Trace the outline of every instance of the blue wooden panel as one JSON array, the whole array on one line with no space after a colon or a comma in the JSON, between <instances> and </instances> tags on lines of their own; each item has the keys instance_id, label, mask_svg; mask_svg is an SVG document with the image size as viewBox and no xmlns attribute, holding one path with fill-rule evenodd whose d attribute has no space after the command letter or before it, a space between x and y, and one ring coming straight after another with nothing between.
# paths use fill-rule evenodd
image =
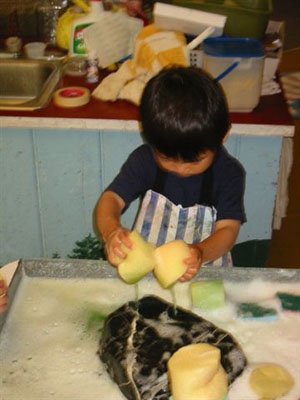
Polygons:
<instances>
[{"instance_id":1,"label":"blue wooden panel","mask_svg":"<svg viewBox=\"0 0 300 400\"><path fill-rule=\"evenodd\" d=\"M81 240L88 234L93 232L93 210L99 195L114 177L132 150L141 144L142 140L138 132L49 130L3 129L0 132L0 265L16 258L51 257L56 251L62 258L71 253L76 241ZM247 171L246 206L248 221L242 228L238 242L254 239L269 239L271 235L271 227L278 172L281 141L281 137L261 137L232 135L226 145L230 152L241 161ZM122 218L122 223L130 229L139 205L135 202Z\"/></svg>"},{"instance_id":2,"label":"blue wooden panel","mask_svg":"<svg viewBox=\"0 0 300 400\"><path fill-rule=\"evenodd\" d=\"M282 138L277 136L262 137L252 136L231 136L226 144L228 151L242 163L246 171L245 205L247 216L247 222L242 226L237 243L255 239L270 239L272 232L272 223L274 207L274 202L276 194L279 168L280 153L282 144Z\"/></svg>"},{"instance_id":3,"label":"blue wooden panel","mask_svg":"<svg viewBox=\"0 0 300 400\"><path fill-rule=\"evenodd\" d=\"M33 147L33 132L29 130L6 129L0 129L0 265L17 258L28 258L34 256L39 257L43 255L43 247L40 220L40 208L39 189L36 184L35 169L35 157Z\"/></svg>"},{"instance_id":4,"label":"blue wooden panel","mask_svg":"<svg viewBox=\"0 0 300 400\"><path fill-rule=\"evenodd\" d=\"M137 132L105 132L102 136L102 158L103 176L104 188L109 184L119 171L121 166L126 160L129 154L142 143L141 135ZM132 226L138 209L139 201L137 200L128 208L122 217L122 225L130 229Z\"/></svg>"},{"instance_id":5,"label":"blue wooden panel","mask_svg":"<svg viewBox=\"0 0 300 400\"><path fill-rule=\"evenodd\" d=\"M108 185L119 171L123 163L124 163L131 152L140 145L142 144L142 140L140 134L137 132L117 132L113 131L111 132L103 132L101 136L102 161L103 177L103 183L105 188Z\"/></svg>"},{"instance_id":6,"label":"blue wooden panel","mask_svg":"<svg viewBox=\"0 0 300 400\"><path fill-rule=\"evenodd\" d=\"M101 144L99 132L65 131L44 130L34 134L34 143L36 158L36 169L37 183L40 189L41 205L41 221L45 246L44 255L50 257L56 252L63 257L71 253L76 241L81 240L88 234L93 232L93 209L102 188L101 177Z\"/></svg>"}]
</instances>

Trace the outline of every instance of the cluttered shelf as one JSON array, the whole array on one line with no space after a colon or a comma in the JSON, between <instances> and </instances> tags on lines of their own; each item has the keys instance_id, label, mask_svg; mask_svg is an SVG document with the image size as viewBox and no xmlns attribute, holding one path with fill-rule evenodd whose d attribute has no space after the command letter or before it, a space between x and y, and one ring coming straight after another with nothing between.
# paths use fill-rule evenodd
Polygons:
<instances>
[{"instance_id":1,"label":"cluttered shelf","mask_svg":"<svg viewBox=\"0 0 300 400\"><path fill-rule=\"evenodd\" d=\"M66 127L66 119L68 119L69 127L86 128L92 127L96 129L100 129L105 126L104 121L111 121L111 127L118 125L118 121L133 121L133 127L138 128L139 112L138 107L128 101L122 100L118 100L115 102L106 102L91 97L90 102L82 107L72 108L67 108L57 107L52 100L46 108L32 111L13 111L1 110L0 113L3 127L22 127L25 122L27 127ZM287 105L282 92L275 94L261 97L258 105L252 112L246 113L230 113L232 123L242 125L246 128L247 126L258 125L269 127L279 127L279 134L283 136L292 136L294 131L293 122L288 110ZM94 84L87 84L84 79L85 78L65 76L60 85L61 87L74 86L84 86L92 91L97 86ZM270 134L276 134L277 130L272 129ZM102 70L102 78L107 74Z\"/></svg>"},{"instance_id":2,"label":"cluttered shelf","mask_svg":"<svg viewBox=\"0 0 300 400\"><path fill-rule=\"evenodd\" d=\"M37 39L60 48L72 56L87 56L92 49L97 55L99 70L99 81L95 84L88 83L85 78L65 75L59 84L59 88L74 86L81 86L92 91L103 84L107 75L107 67L133 55L131 67L126 68L123 63L115 75L116 79L122 78L126 84L118 94L111 97L110 93L112 88L104 85L101 94L98 89L87 104L77 108L63 108L56 105L52 98L47 107L28 111L3 109L0 113L3 127L69 128L106 129L129 129L138 130L139 112L137 105L142 89L140 84L143 79L139 76L127 76L129 69L131 74L140 74L136 71L146 70L146 80L160 67L171 64L200 66L221 82L227 97L234 132L242 134L293 136L293 123L282 93L259 97L262 78L268 69L271 80L280 58L283 37L282 24L270 20L272 8L272 0L264 0L251 5L246 1L243 7L239 2L225 2L218 5L213 2L173 0L161 3L155 1L149 22L153 20L154 25L143 26L141 19L129 17L126 13L103 13L103 9L110 10L108 6L109 1L97 1L89 2L89 8L83 0L73 0L77 7L65 8L67 4L62 4L61 16L56 15L56 23L48 6L36 9L38 16L49 23L50 32L41 32ZM80 42L83 47L77 47L75 32L83 23L87 23ZM224 74L226 70L231 70L231 63L238 65L232 72ZM134 83L140 89L132 96ZM166 58L160 51L161 45L168 54ZM161 34L166 30L169 35L178 32L175 36L165 36ZM25 34L20 31L20 38L28 40ZM159 49L155 44L159 36ZM140 49L148 50L144 55ZM147 45L142 40L147 37ZM245 112L232 112L237 109ZM1 45L8 44L6 39ZM196 53L196 65L193 59ZM7 28L7 34L12 32ZM248 94L244 96L245 89Z\"/></svg>"}]
</instances>

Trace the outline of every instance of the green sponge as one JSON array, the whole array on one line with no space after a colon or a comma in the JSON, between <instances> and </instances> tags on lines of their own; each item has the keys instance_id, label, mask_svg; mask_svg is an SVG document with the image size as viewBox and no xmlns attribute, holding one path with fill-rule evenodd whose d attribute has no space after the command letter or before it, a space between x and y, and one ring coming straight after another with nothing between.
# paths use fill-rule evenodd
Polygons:
<instances>
[{"instance_id":1,"label":"green sponge","mask_svg":"<svg viewBox=\"0 0 300 400\"><path fill-rule=\"evenodd\" d=\"M247 320L273 321L277 319L278 315L276 310L272 308L260 306L260 305L253 303L242 303L237 305L237 317L242 319Z\"/></svg>"},{"instance_id":2,"label":"green sponge","mask_svg":"<svg viewBox=\"0 0 300 400\"><path fill-rule=\"evenodd\" d=\"M282 308L283 310L296 311L300 311L300 296L298 295L290 294L288 293L278 292L277 295L281 303Z\"/></svg>"},{"instance_id":3,"label":"green sponge","mask_svg":"<svg viewBox=\"0 0 300 400\"><path fill-rule=\"evenodd\" d=\"M225 297L223 281L219 280L205 280L203 281L199 281L191 283L190 287L192 299L192 303L193 307L200 308L206 310L210 310L222 307L225 305Z\"/></svg>"}]
</instances>

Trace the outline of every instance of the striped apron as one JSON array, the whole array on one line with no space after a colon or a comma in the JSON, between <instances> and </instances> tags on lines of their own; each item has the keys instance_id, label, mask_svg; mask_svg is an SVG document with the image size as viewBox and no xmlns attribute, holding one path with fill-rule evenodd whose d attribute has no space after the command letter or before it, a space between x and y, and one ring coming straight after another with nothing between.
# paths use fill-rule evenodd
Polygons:
<instances>
[{"instance_id":1,"label":"striped apron","mask_svg":"<svg viewBox=\"0 0 300 400\"><path fill-rule=\"evenodd\" d=\"M148 190L145 194L140 207L134 227L147 241L157 246L177 239L181 239L190 244L198 243L204 240L213 233L216 221L217 211L211 204L211 200L213 178L211 169L205 172L203 186L206 190L202 192L200 203L190 207L183 207L180 205L176 205L163 195L163 190L166 173L159 169L159 170L153 189ZM212 262L205 263L214 266L223 267L232 266L232 262L230 253L227 254Z\"/></svg>"}]
</instances>

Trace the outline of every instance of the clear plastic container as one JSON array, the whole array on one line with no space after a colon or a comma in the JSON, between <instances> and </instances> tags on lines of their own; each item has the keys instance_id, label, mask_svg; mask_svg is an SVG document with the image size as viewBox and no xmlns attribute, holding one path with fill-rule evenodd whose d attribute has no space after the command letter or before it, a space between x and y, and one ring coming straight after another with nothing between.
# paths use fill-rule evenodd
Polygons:
<instances>
[{"instance_id":1,"label":"clear plastic container","mask_svg":"<svg viewBox=\"0 0 300 400\"><path fill-rule=\"evenodd\" d=\"M77 57L70 57L66 64L65 69L65 73L70 76L80 77L81 76L85 76L87 72L87 59L84 57L75 56Z\"/></svg>"},{"instance_id":2,"label":"clear plastic container","mask_svg":"<svg viewBox=\"0 0 300 400\"><path fill-rule=\"evenodd\" d=\"M41 42L33 42L26 44L24 47L25 53L28 58L34 59L38 59L43 57L45 53L46 45L45 43Z\"/></svg>"},{"instance_id":3,"label":"clear plastic container","mask_svg":"<svg viewBox=\"0 0 300 400\"><path fill-rule=\"evenodd\" d=\"M263 48L260 42L254 39L220 37L218 38L209 38L203 41L203 47L204 52L203 61L203 69L210 73L214 79L218 80L223 88L227 98L229 110L233 112L251 112L258 104L260 98L265 57Z\"/></svg>"}]
</instances>

